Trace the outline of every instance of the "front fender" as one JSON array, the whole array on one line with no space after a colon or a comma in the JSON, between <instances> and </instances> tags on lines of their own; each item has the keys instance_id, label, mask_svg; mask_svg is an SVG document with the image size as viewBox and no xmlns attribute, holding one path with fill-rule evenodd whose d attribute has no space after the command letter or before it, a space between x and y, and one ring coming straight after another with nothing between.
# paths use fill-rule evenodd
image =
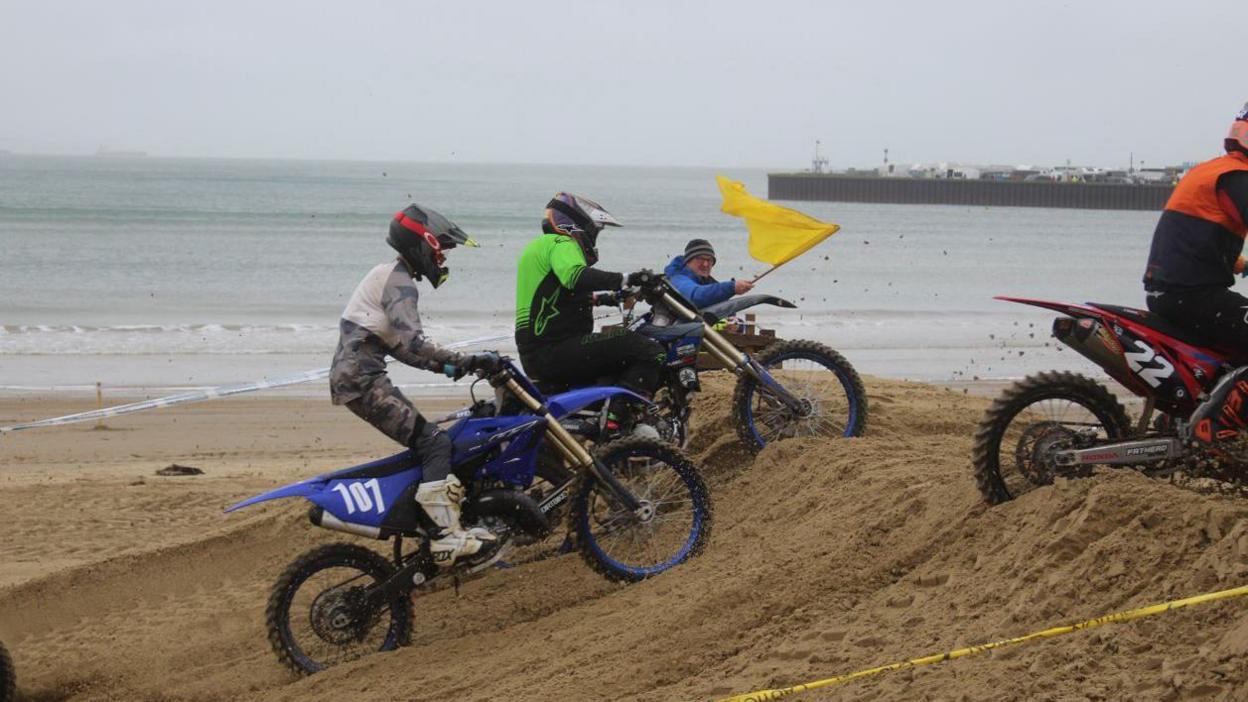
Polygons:
<instances>
[{"instance_id":1,"label":"front fender","mask_svg":"<svg viewBox=\"0 0 1248 702\"><path fill-rule=\"evenodd\" d=\"M580 388L552 396L547 399L547 406L551 413L556 419L560 419L586 406L618 396L625 396L632 400L649 405L650 403L647 399L629 390L620 387L610 386Z\"/></svg>"},{"instance_id":2,"label":"front fender","mask_svg":"<svg viewBox=\"0 0 1248 702\"><path fill-rule=\"evenodd\" d=\"M323 492L327 482L321 475L296 483L287 485L247 499L226 508L224 512L229 513L263 502L291 497L308 497Z\"/></svg>"}]
</instances>

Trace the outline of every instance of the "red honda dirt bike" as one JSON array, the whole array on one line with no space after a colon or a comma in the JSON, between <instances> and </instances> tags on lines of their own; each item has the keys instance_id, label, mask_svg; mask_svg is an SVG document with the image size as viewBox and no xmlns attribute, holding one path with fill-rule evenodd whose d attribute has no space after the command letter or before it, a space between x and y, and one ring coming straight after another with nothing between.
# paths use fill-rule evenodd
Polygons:
<instances>
[{"instance_id":1,"label":"red honda dirt bike","mask_svg":"<svg viewBox=\"0 0 1248 702\"><path fill-rule=\"evenodd\" d=\"M1212 478L1220 486L1241 494L1248 494L1248 444L1236 440L1217 443L1216 450L1189 439L1188 419L1221 375L1248 363L1243 354L1216 347L1144 310L1097 303L1079 305L1000 296L996 299L1048 308L1064 315L1053 321L1053 336L1100 366L1111 377L1145 401L1140 418L1132 423L1120 401L1101 383L1076 373L1051 371L1029 376L1008 388L988 409L975 432L973 463L977 486L989 504L999 504L1059 477L1087 476L1096 465L1130 467L1152 477L1166 477L1178 472L1192 478Z\"/></svg>"}]
</instances>

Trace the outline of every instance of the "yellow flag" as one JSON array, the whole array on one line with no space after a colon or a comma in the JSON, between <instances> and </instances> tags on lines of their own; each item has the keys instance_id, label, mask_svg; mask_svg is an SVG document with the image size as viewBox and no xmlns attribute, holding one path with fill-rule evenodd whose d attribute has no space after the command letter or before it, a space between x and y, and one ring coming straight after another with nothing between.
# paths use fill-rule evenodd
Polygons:
<instances>
[{"instance_id":1,"label":"yellow flag","mask_svg":"<svg viewBox=\"0 0 1248 702\"><path fill-rule=\"evenodd\" d=\"M745 219L749 235L748 249L751 256L760 261L774 265L780 265L800 255L839 230L839 225L820 221L800 212L759 199L747 193L742 183L717 175L717 181L723 197L722 212Z\"/></svg>"}]
</instances>

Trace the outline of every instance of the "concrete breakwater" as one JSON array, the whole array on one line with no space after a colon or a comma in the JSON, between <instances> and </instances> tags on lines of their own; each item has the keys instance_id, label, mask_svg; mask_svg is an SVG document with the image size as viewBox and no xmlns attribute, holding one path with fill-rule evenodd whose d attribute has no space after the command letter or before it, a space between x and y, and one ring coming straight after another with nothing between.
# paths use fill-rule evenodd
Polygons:
<instances>
[{"instance_id":1,"label":"concrete breakwater","mask_svg":"<svg viewBox=\"0 0 1248 702\"><path fill-rule=\"evenodd\" d=\"M768 199L775 200L819 201L915 204L937 204L1160 211L1173 190L1173 185L1031 182L957 179L927 179L803 173L773 173L768 175Z\"/></svg>"}]
</instances>

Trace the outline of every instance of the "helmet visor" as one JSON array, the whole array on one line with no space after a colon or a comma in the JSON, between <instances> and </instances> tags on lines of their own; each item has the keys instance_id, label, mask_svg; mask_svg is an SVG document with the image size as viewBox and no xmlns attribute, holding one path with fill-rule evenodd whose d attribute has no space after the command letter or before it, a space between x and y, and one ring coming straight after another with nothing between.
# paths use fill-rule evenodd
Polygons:
<instances>
[{"instance_id":1,"label":"helmet visor","mask_svg":"<svg viewBox=\"0 0 1248 702\"><path fill-rule=\"evenodd\" d=\"M621 226L623 225L600 205L591 199L581 196L572 194L571 197L576 207L586 214L595 225L600 229L606 226Z\"/></svg>"},{"instance_id":2,"label":"helmet visor","mask_svg":"<svg viewBox=\"0 0 1248 702\"><path fill-rule=\"evenodd\" d=\"M480 245L472 239L457 225L436 211L427 208L424 210L426 217L425 226L438 240L442 249L449 249L459 245L476 247Z\"/></svg>"}]
</instances>

